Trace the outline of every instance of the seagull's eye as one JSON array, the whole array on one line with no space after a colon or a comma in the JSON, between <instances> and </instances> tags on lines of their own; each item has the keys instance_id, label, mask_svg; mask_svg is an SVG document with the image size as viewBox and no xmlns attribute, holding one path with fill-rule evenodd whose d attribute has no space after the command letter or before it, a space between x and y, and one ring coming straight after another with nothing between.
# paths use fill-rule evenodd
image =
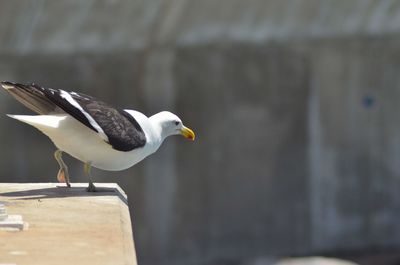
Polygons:
<instances>
[{"instance_id":1,"label":"seagull's eye","mask_svg":"<svg viewBox=\"0 0 400 265\"><path fill-rule=\"evenodd\" d=\"M175 121L175 125L177 126L181 123L179 121Z\"/></svg>"}]
</instances>

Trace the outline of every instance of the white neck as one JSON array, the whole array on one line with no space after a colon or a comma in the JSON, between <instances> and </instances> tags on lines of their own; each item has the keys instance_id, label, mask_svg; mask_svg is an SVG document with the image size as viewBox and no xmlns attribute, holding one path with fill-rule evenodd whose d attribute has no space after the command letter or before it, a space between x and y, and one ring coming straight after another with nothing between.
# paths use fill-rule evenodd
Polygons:
<instances>
[{"instance_id":1,"label":"white neck","mask_svg":"<svg viewBox=\"0 0 400 265\"><path fill-rule=\"evenodd\" d=\"M177 134L176 128L171 127L171 124L174 124L172 119L175 117L172 113L166 112L161 112L154 115L148 118L143 114L139 112L132 110L125 110L137 120L140 124L146 136L147 141L146 145L150 148L151 152L155 152L159 147L165 139L167 137L171 135Z\"/></svg>"},{"instance_id":2,"label":"white neck","mask_svg":"<svg viewBox=\"0 0 400 265\"><path fill-rule=\"evenodd\" d=\"M168 135L165 135L163 132L162 126L161 125L162 121L162 117L160 115L156 114L150 117L149 116L149 121L152 126L154 135L160 142L161 143L163 142Z\"/></svg>"},{"instance_id":3,"label":"white neck","mask_svg":"<svg viewBox=\"0 0 400 265\"><path fill-rule=\"evenodd\" d=\"M127 112L132 116L140 123L143 130L146 136L147 142L148 147L153 147L148 150L151 150L151 152L155 152L159 147L164 139L162 138L161 133L161 128L156 121L154 121L143 114L137 111L131 110L124 110Z\"/></svg>"}]
</instances>

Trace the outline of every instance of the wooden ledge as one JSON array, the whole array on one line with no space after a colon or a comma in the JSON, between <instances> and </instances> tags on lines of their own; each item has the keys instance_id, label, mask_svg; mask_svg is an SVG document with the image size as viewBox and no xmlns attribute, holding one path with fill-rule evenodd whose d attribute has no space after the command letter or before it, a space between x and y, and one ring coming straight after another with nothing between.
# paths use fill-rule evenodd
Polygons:
<instances>
[{"instance_id":1,"label":"wooden ledge","mask_svg":"<svg viewBox=\"0 0 400 265\"><path fill-rule=\"evenodd\" d=\"M0 183L0 202L4 203L8 215L20 215L24 223L24 229L19 231L0 231L0 264L66 264L122 264L133 265L137 264L132 233L130 218L126 195L116 183L97 183L98 192L90 193L86 192L87 183L72 183L73 188L59 187L63 185L51 183L28 184Z\"/></svg>"}]
</instances>

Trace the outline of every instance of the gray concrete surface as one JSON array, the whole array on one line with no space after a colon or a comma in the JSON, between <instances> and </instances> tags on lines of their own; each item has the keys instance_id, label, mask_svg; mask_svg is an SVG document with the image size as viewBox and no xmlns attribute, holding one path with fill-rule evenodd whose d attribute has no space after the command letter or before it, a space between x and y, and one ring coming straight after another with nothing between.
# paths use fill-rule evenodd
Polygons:
<instances>
[{"instance_id":1,"label":"gray concrete surface","mask_svg":"<svg viewBox=\"0 0 400 265\"><path fill-rule=\"evenodd\" d=\"M56 2L48 0L3 0L0 15L2 21L0 38L3 51L21 53L37 52L44 53L58 53L75 52L80 50L110 52L127 49L146 48L154 44L166 46L207 44L219 42L252 42L259 43L270 40L280 39L285 40L292 39L336 37L356 35L378 35L397 34L400 29L400 3L395 0L376 1L372 0L355 0L351 1L341 0L251 0L247 1L235 0L214 1L210 0L155 0L151 1L137 0L132 1L118 0L92 0L82 1L76 0Z\"/></svg>"},{"instance_id":2,"label":"gray concrete surface","mask_svg":"<svg viewBox=\"0 0 400 265\"><path fill-rule=\"evenodd\" d=\"M2 1L0 11L0 79L28 82L89 93L117 105L137 109L150 114L166 109L174 111L197 132L197 140L193 143L177 138L168 139L157 153L133 168L122 172L93 171L97 181L117 181L127 191L134 215L135 235L140 264L228 264L259 256L303 255L327 252L395 248L400 248L400 230L397 224L400 217L399 173L400 139L398 118L400 41L398 1L318 1L314 0L260 1L126 1L111 0L107 1ZM11 182L54 181L58 165L52 158L53 146L45 137L31 128L8 119L4 115L0 120L2 145L0 180ZM30 113L4 93L0 93L0 113ZM69 158L72 181L84 181L81 164Z\"/></svg>"}]
</instances>

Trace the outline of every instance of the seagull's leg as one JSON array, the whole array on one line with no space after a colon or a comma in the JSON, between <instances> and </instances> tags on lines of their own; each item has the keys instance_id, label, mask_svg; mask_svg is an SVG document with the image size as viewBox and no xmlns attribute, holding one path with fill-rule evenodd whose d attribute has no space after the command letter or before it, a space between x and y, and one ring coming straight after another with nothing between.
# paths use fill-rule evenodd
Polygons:
<instances>
[{"instance_id":1,"label":"seagull's leg","mask_svg":"<svg viewBox=\"0 0 400 265\"><path fill-rule=\"evenodd\" d=\"M69 179L69 174L67 165L66 165L62 159L62 151L60 150L56 150L54 154L54 156L58 163L60 167L59 172L58 170L57 178L59 182L63 183L65 182L67 186L67 187L71 187Z\"/></svg>"},{"instance_id":2,"label":"seagull's leg","mask_svg":"<svg viewBox=\"0 0 400 265\"><path fill-rule=\"evenodd\" d=\"M87 190L89 192L95 192L96 190L96 188L92 181L91 172L91 164L90 162L86 162L85 164L84 162L84 171L87 176L89 180L89 184Z\"/></svg>"}]
</instances>

